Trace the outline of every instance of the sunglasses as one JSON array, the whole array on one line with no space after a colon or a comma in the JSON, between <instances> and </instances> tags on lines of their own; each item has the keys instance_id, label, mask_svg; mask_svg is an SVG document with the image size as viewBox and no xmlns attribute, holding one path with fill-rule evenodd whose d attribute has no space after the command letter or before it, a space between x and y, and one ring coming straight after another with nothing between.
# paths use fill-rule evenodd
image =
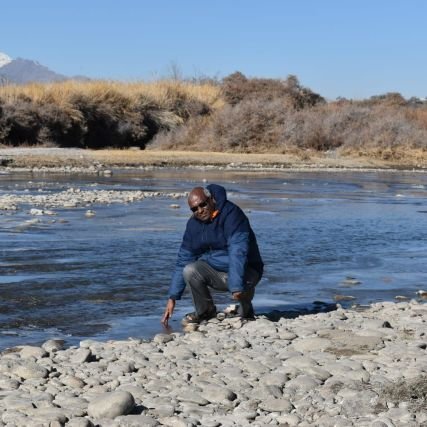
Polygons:
<instances>
[{"instance_id":1,"label":"sunglasses","mask_svg":"<svg viewBox=\"0 0 427 427\"><path fill-rule=\"evenodd\" d=\"M205 208L208 204L208 199L205 199L204 201L197 205L190 208L190 210L194 213L196 213L197 212L199 208Z\"/></svg>"}]
</instances>

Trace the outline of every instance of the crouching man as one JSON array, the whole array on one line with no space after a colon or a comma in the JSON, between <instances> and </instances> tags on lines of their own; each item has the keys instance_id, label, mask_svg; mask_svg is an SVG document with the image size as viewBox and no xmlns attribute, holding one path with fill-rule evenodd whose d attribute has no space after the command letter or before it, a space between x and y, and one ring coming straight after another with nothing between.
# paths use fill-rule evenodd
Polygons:
<instances>
[{"instance_id":1,"label":"crouching man","mask_svg":"<svg viewBox=\"0 0 427 427\"><path fill-rule=\"evenodd\" d=\"M183 320L183 324L196 323L216 317L216 308L211 295L210 288L217 290L231 293L233 299L239 301L239 314L242 318L251 319L255 317L252 302L255 291L255 287L260 280L263 272L263 263L254 233L247 217L239 207L227 199L225 187L211 183L207 188L197 187L192 190L188 197L188 204L193 214L188 221L181 246L178 253L176 265L169 290L169 296L164 314L161 321L166 327L174 311L176 302L180 299L187 284L191 290L195 312L187 314Z\"/></svg>"}]
</instances>

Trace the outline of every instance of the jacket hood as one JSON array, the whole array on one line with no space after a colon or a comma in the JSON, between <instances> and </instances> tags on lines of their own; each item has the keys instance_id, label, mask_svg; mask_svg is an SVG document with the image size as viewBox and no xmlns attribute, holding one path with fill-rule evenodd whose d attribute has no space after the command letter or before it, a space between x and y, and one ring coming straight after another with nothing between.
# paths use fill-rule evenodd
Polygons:
<instances>
[{"instance_id":1,"label":"jacket hood","mask_svg":"<svg viewBox=\"0 0 427 427\"><path fill-rule=\"evenodd\" d=\"M206 187L210 192L216 202L216 207L221 211L224 205L227 200L227 196L225 188L219 185L215 184L211 184Z\"/></svg>"}]
</instances>

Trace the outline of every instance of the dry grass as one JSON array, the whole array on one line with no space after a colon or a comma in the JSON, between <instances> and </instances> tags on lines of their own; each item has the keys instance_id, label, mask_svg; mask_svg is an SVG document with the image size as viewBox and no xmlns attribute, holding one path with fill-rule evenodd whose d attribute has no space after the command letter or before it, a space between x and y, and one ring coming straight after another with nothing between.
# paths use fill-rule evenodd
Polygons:
<instances>
[{"instance_id":1,"label":"dry grass","mask_svg":"<svg viewBox=\"0 0 427 427\"><path fill-rule=\"evenodd\" d=\"M159 131L172 129L182 124L191 117L208 114L223 105L219 87L208 83L198 84L175 81L160 81L152 83L123 83L111 81L93 81L87 82L67 81L53 84L32 84L21 86L13 85L0 87L0 143L16 146L27 145L55 145L65 147L100 148L105 147L123 147L136 146L144 148Z\"/></svg>"},{"instance_id":2,"label":"dry grass","mask_svg":"<svg viewBox=\"0 0 427 427\"><path fill-rule=\"evenodd\" d=\"M427 411L427 377L423 376L418 378L402 380L394 384L388 385L378 392L379 394L380 400L377 406L377 411L379 412L384 411L387 407L387 402L391 402L397 406L402 402L406 402L411 410L415 412L423 411Z\"/></svg>"},{"instance_id":3,"label":"dry grass","mask_svg":"<svg viewBox=\"0 0 427 427\"><path fill-rule=\"evenodd\" d=\"M82 94L95 100L101 100L119 95L128 100L129 104L138 103L141 98L145 98L149 103L154 104L160 108L166 108L174 103L176 99L183 96L203 102L215 109L223 105L219 87L211 84L195 84L172 80L164 80L151 83L141 82L122 82L101 80L84 82L71 80L69 81L46 84L36 83L25 85L10 85L0 86L0 99L7 103L13 103L23 99L28 99L38 104L54 103L58 105L68 104L76 94Z\"/></svg>"}]
</instances>

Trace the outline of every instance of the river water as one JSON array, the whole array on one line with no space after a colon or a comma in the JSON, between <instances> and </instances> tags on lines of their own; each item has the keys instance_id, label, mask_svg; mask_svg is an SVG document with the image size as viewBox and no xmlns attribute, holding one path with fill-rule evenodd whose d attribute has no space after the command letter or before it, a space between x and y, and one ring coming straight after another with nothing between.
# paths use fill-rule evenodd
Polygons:
<instances>
[{"instance_id":1,"label":"river water","mask_svg":"<svg viewBox=\"0 0 427 427\"><path fill-rule=\"evenodd\" d=\"M0 175L0 195L62 191L71 187L85 189L187 191L195 186L215 182L226 186L230 198L245 210L256 234L265 263L265 274L257 289L254 305L257 313L267 313L273 310L297 314L333 303L345 295L343 305L395 300L396 296L416 298L416 290L427 289L427 175L413 172L264 172L176 169L116 171L111 178L91 175L32 175L15 173ZM63 338L70 346L85 338L107 339L148 338L164 330L159 322L164 309L169 281L184 228L190 213L184 198L176 200L161 197L133 203L89 206L97 213L93 218L84 217L88 207L55 209L56 217L40 217L40 222L26 226L31 206L21 206L17 212L0 211L0 349L20 344L39 343L51 338ZM189 293L178 303L171 330L180 331L180 317L192 308ZM220 309L231 303L228 295L220 294L215 297ZM171 204L178 204L180 208L171 208Z\"/></svg>"}]
</instances>

